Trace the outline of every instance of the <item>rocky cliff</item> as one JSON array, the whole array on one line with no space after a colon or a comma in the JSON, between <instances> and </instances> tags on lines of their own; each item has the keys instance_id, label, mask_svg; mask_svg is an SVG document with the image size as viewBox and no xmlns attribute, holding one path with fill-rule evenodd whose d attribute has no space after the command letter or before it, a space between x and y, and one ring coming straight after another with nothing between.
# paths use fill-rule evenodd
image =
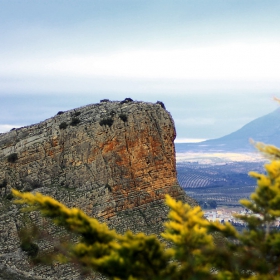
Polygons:
<instances>
[{"instance_id":1,"label":"rocky cliff","mask_svg":"<svg viewBox=\"0 0 280 280\"><path fill-rule=\"evenodd\" d=\"M18 232L26 223L30 222L42 225L52 234L61 235L63 230L50 225L39 216L37 212L27 214L20 212L19 207L13 204L10 192L12 187L23 191L40 192L51 196L71 207L78 207L84 210L87 214L105 222L120 232L130 229L135 232L143 231L148 234L162 232L162 224L166 218L168 210L164 203L164 198L167 193L177 199L194 204L193 200L186 196L177 181L174 145L175 131L173 120L162 103L157 104L137 102L127 99L121 102L115 102L104 100L98 104L93 104L65 112L60 112L55 116L40 123L26 127L15 129L5 134L0 134L0 279L83 279L71 266L31 266L25 253L20 248L20 241ZM45 243L39 244L40 250L50 249L52 245Z\"/></svg>"}]
</instances>

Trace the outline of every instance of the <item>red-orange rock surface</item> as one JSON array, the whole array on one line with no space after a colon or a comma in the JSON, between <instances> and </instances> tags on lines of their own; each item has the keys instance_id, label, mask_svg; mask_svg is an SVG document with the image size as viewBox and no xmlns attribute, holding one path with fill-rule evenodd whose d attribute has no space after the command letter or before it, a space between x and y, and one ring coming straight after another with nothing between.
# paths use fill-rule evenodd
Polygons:
<instances>
[{"instance_id":1,"label":"red-orange rock surface","mask_svg":"<svg viewBox=\"0 0 280 280\"><path fill-rule=\"evenodd\" d=\"M78 207L82 209L88 214L108 223L111 227L121 231L128 229L150 233L159 233L162 229L162 223L166 218L168 210L164 203L164 198L167 193L176 198L194 204L194 201L187 196L178 184L176 176L176 167L174 145L173 141L176 135L173 121L169 113L159 104L136 102L103 102L65 112L38 124L14 130L5 134L0 134L0 187L1 196L0 213L2 218L0 222L0 255L10 254L15 259L19 252L19 240L16 232L22 225L22 216L8 198L11 187L25 191L38 191L52 196L71 207ZM42 275L54 275L52 271L32 268L33 278ZM18 158L13 162L9 161L9 156L14 153ZM38 222L39 217L35 215L28 218L34 222ZM67 279L67 272L61 274L60 279ZM5 257L3 263L10 267ZM67 128L62 128L62 123L66 124ZM7 236L6 231L10 232L12 236ZM16 265L15 270L20 268Z\"/></svg>"}]
</instances>

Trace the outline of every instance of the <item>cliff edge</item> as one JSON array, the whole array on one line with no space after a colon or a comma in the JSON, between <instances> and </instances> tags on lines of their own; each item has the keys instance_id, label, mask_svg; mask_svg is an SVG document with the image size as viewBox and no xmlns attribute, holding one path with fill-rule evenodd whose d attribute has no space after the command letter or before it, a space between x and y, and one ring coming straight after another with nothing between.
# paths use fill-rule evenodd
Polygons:
<instances>
[{"instance_id":1,"label":"cliff edge","mask_svg":"<svg viewBox=\"0 0 280 280\"><path fill-rule=\"evenodd\" d=\"M104 100L99 103L86 106L65 112L60 112L55 116L37 124L13 130L4 134L0 134L0 279L7 279L2 275L10 275L11 279L83 279L71 266L31 266L25 253L20 248L19 229L29 222L41 225L48 223L35 212L27 214L19 211L19 206L12 204L11 187L22 191L40 192L53 197L70 207L77 207L120 232L130 229L135 232L142 231L148 234L159 234L163 229L162 224L166 219L168 210L164 202L165 194L169 194L176 199L195 205L194 201L186 195L178 183L176 176L176 168L174 142L176 134L172 118L161 103L156 104L137 102L127 99L121 102ZM63 234L63 230L47 224L44 228L57 235ZM38 244L41 251L52 247L46 243Z\"/></svg>"}]
</instances>

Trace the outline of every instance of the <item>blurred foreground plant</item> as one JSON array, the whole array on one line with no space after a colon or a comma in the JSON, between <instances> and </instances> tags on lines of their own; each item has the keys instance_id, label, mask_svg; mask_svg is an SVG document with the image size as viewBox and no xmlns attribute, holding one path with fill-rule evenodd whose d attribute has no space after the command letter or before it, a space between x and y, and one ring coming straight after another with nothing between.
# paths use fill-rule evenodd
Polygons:
<instances>
[{"instance_id":1,"label":"blurred foreground plant","mask_svg":"<svg viewBox=\"0 0 280 280\"><path fill-rule=\"evenodd\" d=\"M265 165L266 174L261 174L251 171L250 175L257 179L257 187L250 200L240 200L241 204L250 210L249 214L236 216L247 224L246 228L241 234L229 223L210 222L206 220L200 207L191 208L189 205L177 202L169 196L166 197L166 204L170 207L169 220L165 225L165 230L162 236L171 246L167 246L154 235L147 236L143 233L134 234L128 231L123 235L117 233L95 219L88 216L77 208L70 209L52 198L41 194L23 193L13 190L13 195L19 198L16 203L27 204L30 211L39 210L43 215L52 219L57 225L65 227L68 231L80 235L79 243L69 244L69 250L55 256L61 262L74 262L105 275L110 279L168 279L172 280L187 279L280 279L280 232L274 224L280 216L280 149L257 142L256 146L265 154L272 158L271 162ZM223 237L223 242L218 244L213 237L218 234Z\"/></svg>"}]
</instances>

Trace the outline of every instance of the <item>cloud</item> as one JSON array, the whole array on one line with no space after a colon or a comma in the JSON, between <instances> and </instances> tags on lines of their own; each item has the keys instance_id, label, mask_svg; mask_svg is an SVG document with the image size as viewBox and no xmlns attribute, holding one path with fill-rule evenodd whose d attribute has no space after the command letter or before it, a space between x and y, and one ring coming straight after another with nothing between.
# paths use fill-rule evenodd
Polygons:
<instances>
[{"instance_id":1,"label":"cloud","mask_svg":"<svg viewBox=\"0 0 280 280\"><path fill-rule=\"evenodd\" d=\"M199 118L193 117L195 118L176 119L175 120L176 124L182 126L182 125L189 126L207 126L214 125L216 122L216 120L212 118L202 118L204 117Z\"/></svg>"},{"instance_id":2,"label":"cloud","mask_svg":"<svg viewBox=\"0 0 280 280\"><path fill-rule=\"evenodd\" d=\"M174 142L177 143L198 143L206 140L208 139L202 138L176 138Z\"/></svg>"},{"instance_id":3,"label":"cloud","mask_svg":"<svg viewBox=\"0 0 280 280\"><path fill-rule=\"evenodd\" d=\"M89 94L93 92L118 93L179 94L224 92L237 94L245 92L258 93L272 93L279 92L280 88L279 74L280 70L280 43L271 42L255 44L232 42L227 44L217 45L211 45L198 48L149 50L140 49L124 52L116 52L96 53L81 55L75 54L42 56L15 56L15 57L0 55L0 95L14 92L45 93L51 94L64 93L85 93Z\"/></svg>"},{"instance_id":4,"label":"cloud","mask_svg":"<svg viewBox=\"0 0 280 280\"><path fill-rule=\"evenodd\" d=\"M16 125L7 125L9 124L5 125L1 125L0 123L0 133L4 133L8 132L13 128L17 128L22 126Z\"/></svg>"},{"instance_id":5,"label":"cloud","mask_svg":"<svg viewBox=\"0 0 280 280\"><path fill-rule=\"evenodd\" d=\"M13 60L10 56L7 61L3 56L4 62L0 68L0 74L9 76L17 75L38 77L42 76L57 77L99 77L108 78L112 77L125 78L150 79L179 79L212 80L245 81L247 80L278 81L278 74L280 71L280 43L275 42L259 43L250 43L230 42L225 44L211 45L203 47L180 49L160 49L156 50L150 49L138 49L122 52L95 53L83 55L68 54L67 56L32 58L19 58Z\"/></svg>"}]
</instances>

